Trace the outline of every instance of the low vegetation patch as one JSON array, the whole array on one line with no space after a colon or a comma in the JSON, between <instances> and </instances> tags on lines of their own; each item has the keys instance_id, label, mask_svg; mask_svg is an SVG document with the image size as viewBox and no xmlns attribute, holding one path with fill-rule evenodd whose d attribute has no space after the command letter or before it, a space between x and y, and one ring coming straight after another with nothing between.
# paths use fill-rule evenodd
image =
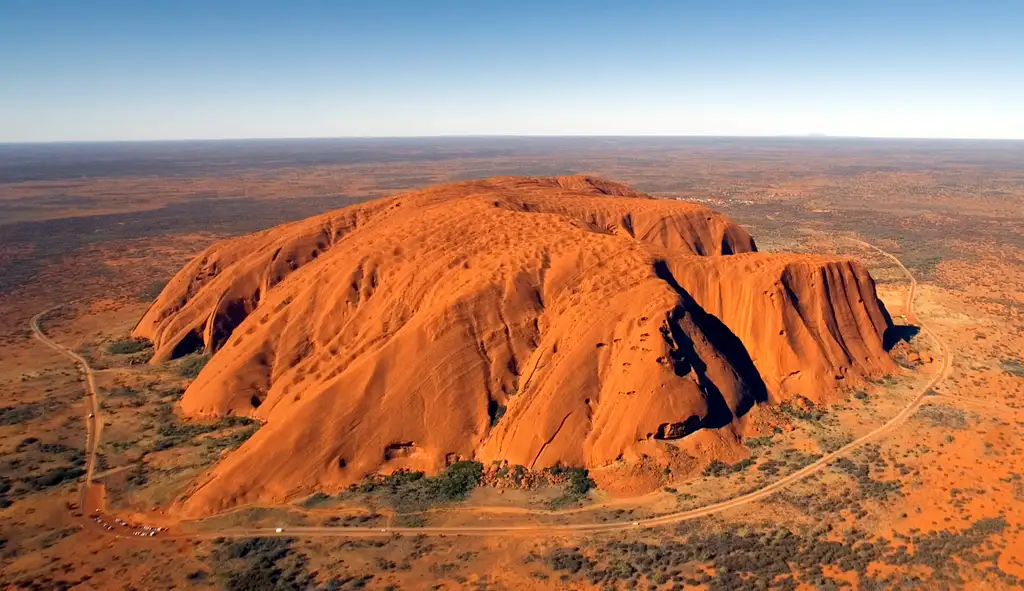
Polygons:
<instances>
[{"instance_id":1,"label":"low vegetation patch","mask_svg":"<svg viewBox=\"0 0 1024 591\"><path fill-rule=\"evenodd\" d=\"M859 464L847 458L838 458L831 466L834 470L848 474L856 480L862 492L865 497L880 500L886 500L890 495L903 496L901 483L897 480L876 480L870 476L871 467L869 463Z\"/></svg>"},{"instance_id":2,"label":"low vegetation patch","mask_svg":"<svg viewBox=\"0 0 1024 591\"><path fill-rule=\"evenodd\" d=\"M146 486L149 481L149 474L144 463L138 461L127 473L125 477L125 485L128 489L141 488Z\"/></svg>"},{"instance_id":3,"label":"low vegetation patch","mask_svg":"<svg viewBox=\"0 0 1024 591\"><path fill-rule=\"evenodd\" d=\"M829 453L837 451L854 440L851 435L844 433L837 434L833 433L825 433L815 438L816 439L820 449L823 453Z\"/></svg>"},{"instance_id":4,"label":"low vegetation patch","mask_svg":"<svg viewBox=\"0 0 1024 591\"><path fill-rule=\"evenodd\" d=\"M328 504L332 501L333 497L322 492L317 492L312 495L303 501L302 506L307 509L319 507Z\"/></svg>"},{"instance_id":5,"label":"low vegetation patch","mask_svg":"<svg viewBox=\"0 0 1024 591\"><path fill-rule=\"evenodd\" d=\"M967 413L963 410L946 405L929 405L921 408L915 413L915 416L930 421L932 427L939 427L948 429L961 430L967 429L968 425Z\"/></svg>"},{"instance_id":6,"label":"low vegetation patch","mask_svg":"<svg viewBox=\"0 0 1024 591\"><path fill-rule=\"evenodd\" d=\"M576 504L586 497L591 489L596 488L596 484L589 476L589 472L583 467L563 467L557 465L548 470L548 473L556 479L561 479L565 481L562 495L551 501L552 508L559 508Z\"/></svg>"},{"instance_id":7,"label":"low vegetation patch","mask_svg":"<svg viewBox=\"0 0 1024 591\"><path fill-rule=\"evenodd\" d=\"M0 477L0 509L4 509L11 506L13 502L8 495L11 489L11 482L8 478ZM0 550L4 546L0 543Z\"/></svg>"},{"instance_id":8,"label":"low vegetation patch","mask_svg":"<svg viewBox=\"0 0 1024 591\"><path fill-rule=\"evenodd\" d=\"M316 583L315 573L310 573L306 566L306 558L293 550L294 539L290 538L252 538L237 540L218 540L212 556L212 564L221 587L230 591L294 590L320 587Z\"/></svg>"},{"instance_id":9,"label":"low vegetation patch","mask_svg":"<svg viewBox=\"0 0 1024 591\"><path fill-rule=\"evenodd\" d=\"M431 507L464 500L475 487L479 485L483 475L483 464L473 461L460 461L452 464L440 475L433 477L427 477L421 472L399 471L389 475L378 475L367 479L362 483L353 485L349 488L350 492L380 496L379 497L399 512L413 512L426 510Z\"/></svg>"},{"instance_id":10,"label":"low vegetation patch","mask_svg":"<svg viewBox=\"0 0 1024 591\"><path fill-rule=\"evenodd\" d=\"M107 352L113 355L128 355L138 353L152 348L152 344L147 339L125 338L109 343L106 348Z\"/></svg>"},{"instance_id":11,"label":"low vegetation patch","mask_svg":"<svg viewBox=\"0 0 1024 591\"><path fill-rule=\"evenodd\" d=\"M85 473L85 455L82 450L59 443L41 443L37 438L31 437L22 440L8 458L0 464L0 474L4 475L0 480L0 508L5 508L27 495L45 490L75 481Z\"/></svg>"},{"instance_id":12,"label":"low vegetation patch","mask_svg":"<svg viewBox=\"0 0 1024 591\"><path fill-rule=\"evenodd\" d=\"M186 357L179 362L178 367L178 373L181 377L189 379L195 379L211 358L211 355L205 354L200 354Z\"/></svg>"},{"instance_id":13,"label":"low vegetation patch","mask_svg":"<svg viewBox=\"0 0 1024 591\"><path fill-rule=\"evenodd\" d=\"M826 419L827 414L813 403L813 401L801 396L797 396L791 401L782 403L778 406L778 410L783 414L791 418L815 423L819 423Z\"/></svg>"},{"instance_id":14,"label":"low vegetation patch","mask_svg":"<svg viewBox=\"0 0 1024 591\"><path fill-rule=\"evenodd\" d=\"M743 441L747 446L748 448L753 449L761 448L770 446L773 442L771 436L765 436L763 437L750 437L743 440Z\"/></svg>"},{"instance_id":15,"label":"low vegetation patch","mask_svg":"<svg viewBox=\"0 0 1024 591\"><path fill-rule=\"evenodd\" d=\"M386 518L381 514L374 512L370 512L362 515L331 516L325 519L322 523L323 526L330 527L375 527L387 522ZM327 499L331 499L332 497L324 495Z\"/></svg>"},{"instance_id":16,"label":"low vegetation patch","mask_svg":"<svg viewBox=\"0 0 1024 591\"><path fill-rule=\"evenodd\" d=\"M706 477L711 477L724 476L742 471L751 466L757 461L753 458L745 458L731 465L719 460L714 460L704 469L702 474Z\"/></svg>"},{"instance_id":17,"label":"low vegetation patch","mask_svg":"<svg viewBox=\"0 0 1024 591\"><path fill-rule=\"evenodd\" d=\"M0 426L7 426L23 424L38 418L42 415L43 409L41 405L32 403L16 406L10 406L0 407Z\"/></svg>"},{"instance_id":18,"label":"low vegetation patch","mask_svg":"<svg viewBox=\"0 0 1024 591\"><path fill-rule=\"evenodd\" d=\"M816 454L809 454L795 449L789 448L781 450L781 459L767 459L757 465L757 471L769 476L775 476L782 472L786 473L798 470L820 459L823 456Z\"/></svg>"},{"instance_id":19,"label":"low vegetation patch","mask_svg":"<svg viewBox=\"0 0 1024 591\"><path fill-rule=\"evenodd\" d=\"M104 393L109 396L120 397L129 397L133 398L140 395L140 391L128 386L118 386Z\"/></svg>"},{"instance_id":20,"label":"low vegetation patch","mask_svg":"<svg viewBox=\"0 0 1024 591\"><path fill-rule=\"evenodd\" d=\"M1002 359L1000 362L1000 367L1006 372L1017 377L1024 378L1024 362L1018 359Z\"/></svg>"},{"instance_id":21,"label":"low vegetation patch","mask_svg":"<svg viewBox=\"0 0 1024 591\"><path fill-rule=\"evenodd\" d=\"M65 482L76 480L85 473L84 466L68 465L66 466L61 466L51 469L29 481L33 489L39 490L59 485Z\"/></svg>"},{"instance_id":22,"label":"low vegetation patch","mask_svg":"<svg viewBox=\"0 0 1024 591\"><path fill-rule=\"evenodd\" d=\"M231 433L222 436L204 438L203 442L217 449L225 449L238 447L254 434L259 427L259 422L247 417L232 416L224 417L214 422L188 422L182 421L175 416L169 404L161 404L157 412L157 439L153 447L153 451L160 451L191 443L198 436L235 428Z\"/></svg>"},{"instance_id":23,"label":"low vegetation patch","mask_svg":"<svg viewBox=\"0 0 1024 591\"><path fill-rule=\"evenodd\" d=\"M825 574L823 568L852 575L859 588L893 588L895 584L916 588L929 587L936 581L961 588L969 582L964 577L969 565L987 564L977 569L980 578L1014 587L1024 582L989 562L993 558L975 549L993 537L999 545L999 534L1007 528L1006 520L988 517L961 531L945 530L898 539L872 538L852 527L839 537L825 527L803 534L781 527L753 531L738 524L715 523L706 529L693 524L679 525L676 539L651 542L610 540L587 546L553 548L546 556L529 555L525 562L541 560L565 581L574 580L601 588L686 588L702 586L713 591L752 589L840 588L850 586L845 577L841 580ZM889 578L876 579L868 573L871 563L894 567ZM914 566L927 568L915 572Z\"/></svg>"}]
</instances>

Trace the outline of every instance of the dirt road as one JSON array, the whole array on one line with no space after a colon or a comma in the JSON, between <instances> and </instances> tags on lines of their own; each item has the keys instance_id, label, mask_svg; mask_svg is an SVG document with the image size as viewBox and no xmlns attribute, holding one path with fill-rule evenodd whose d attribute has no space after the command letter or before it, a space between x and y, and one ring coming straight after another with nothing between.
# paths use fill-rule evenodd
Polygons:
<instances>
[{"instance_id":1,"label":"dirt road","mask_svg":"<svg viewBox=\"0 0 1024 591\"><path fill-rule=\"evenodd\" d=\"M96 455L101 435L102 425L97 392L93 370L85 359L73 351L64 347L47 337L39 325L39 320L46 314L64 305L62 304L48 309L34 316L30 321L30 326L34 337L45 345L77 363L86 380L87 396L88 400L86 422L87 433L86 452L86 472L84 484L79 488L78 505L84 509L88 489L92 484L94 471L96 463Z\"/></svg>"}]
</instances>

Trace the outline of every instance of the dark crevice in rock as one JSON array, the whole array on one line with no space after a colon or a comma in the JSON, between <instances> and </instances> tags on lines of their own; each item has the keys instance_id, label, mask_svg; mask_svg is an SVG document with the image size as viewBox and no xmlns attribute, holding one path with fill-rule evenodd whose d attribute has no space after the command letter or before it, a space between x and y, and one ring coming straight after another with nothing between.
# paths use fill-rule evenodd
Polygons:
<instances>
[{"instance_id":1,"label":"dark crevice in rock","mask_svg":"<svg viewBox=\"0 0 1024 591\"><path fill-rule=\"evenodd\" d=\"M679 296L679 303L669 314L661 333L671 347L670 356L676 375L684 376L694 371L697 382L705 396L708 412L701 425L706 428L720 428L732 422L734 415L718 388L708 376L706 363L699 357L689 336L684 332L682 324L687 320L702 333L715 350L722 354L726 362L734 368L746 387L745 395L740 397L734 416L743 416L757 403L767 402L768 398L766 386L741 340L716 317L706 312L676 280L664 260L658 261L653 265L656 276L665 281Z\"/></svg>"}]
</instances>

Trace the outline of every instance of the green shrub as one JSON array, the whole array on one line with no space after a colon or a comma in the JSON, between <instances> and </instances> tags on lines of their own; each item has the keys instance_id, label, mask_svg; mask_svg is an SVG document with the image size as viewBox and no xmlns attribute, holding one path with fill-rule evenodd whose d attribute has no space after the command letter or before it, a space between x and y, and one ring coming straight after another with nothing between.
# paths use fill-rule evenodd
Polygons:
<instances>
[{"instance_id":1,"label":"green shrub","mask_svg":"<svg viewBox=\"0 0 1024 591\"><path fill-rule=\"evenodd\" d=\"M43 414L43 409L40 404L30 403L19 406L9 406L0 408L0 426L6 426L22 424L33 420L39 417Z\"/></svg>"},{"instance_id":2,"label":"green shrub","mask_svg":"<svg viewBox=\"0 0 1024 591\"><path fill-rule=\"evenodd\" d=\"M592 568L594 563L588 559L576 549L560 548L556 548L547 558L548 565L555 571L564 571L573 574L577 573L581 570Z\"/></svg>"},{"instance_id":3,"label":"green shrub","mask_svg":"<svg viewBox=\"0 0 1024 591\"><path fill-rule=\"evenodd\" d=\"M798 397L792 402L786 402L779 405L778 408L781 413L792 418L813 422L819 422L826 417L824 412L815 406L813 402L803 397Z\"/></svg>"},{"instance_id":4,"label":"green shrub","mask_svg":"<svg viewBox=\"0 0 1024 591\"><path fill-rule=\"evenodd\" d=\"M182 360L178 366L178 372L181 377L192 379L196 378L207 363L210 360L211 356L207 354L191 356Z\"/></svg>"},{"instance_id":5,"label":"green shrub","mask_svg":"<svg viewBox=\"0 0 1024 591\"><path fill-rule=\"evenodd\" d=\"M136 397L139 393L138 391L130 387L124 386L119 386L107 392L108 395L116 397Z\"/></svg>"},{"instance_id":6,"label":"green shrub","mask_svg":"<svg viewBox=\"0 0 1024 591\"><path fill-rule=\"evenodd\" d=\"M288 571L296 575L307 574L304 561L292 551L293 540L289 538L251 538L234 541L219 540L213 554L214 564L222 583L221 587L231 591L251 591L269 589L282 589L299 588L288 585L282 574Z\"/></svg>"},{"instance_id":7,"label":"green shrub","mask_svg":"<svg viewBox=\"0 0 1024 591\"><path fill-rule=\"evenodd\" d=\"M63 466L51 470L33 479L31 486L37 490L56 486L68 481L76 479L85 473L84 468L73 466Z\"/></svg>"},{"instance_id":8,"label":"green shrub","mask_svg":"<svg viewBox=\"0 0 1024 591\"><path fill-rule=\"evenodd\" d=\"M1017 359L1001 359L1000 364L1001 368L1006 372L1017 377L1024 377L1024 362Z\"/></svg>"},{"instance_id":9,"label":"green shrub","mask_svg":"<svg viewBox=\"0 0 1024 591\"><path fill-rule=\"evenodd\" d=\"M444 474L435 479L438 483L438 490L442 497L448 500L463 500L479 483L483 474L483 464L473 461L459 461L449 466Z\"/></svg>"},{"instance_id":10,"label":"green shrub","mask_svg":"<svg viewBox=\"0 0 1024 591\"><path fill-rule=\"evenodd\" d=\"M372 478L350 488L355 492L366 494L378 494L399 512L408 512L424 510L432 506L464 500L475 487L479 485L483 475L483 464L475 461L460 461L452 464L441 474L435 477L427 477L421 472L398 471L388 476Z\"/></svg>"},{"instance_id":11,"label":"green shrub","mask_svg":"<svg viewBox=\"0 0 1024 591\"><path fill-rule=\"evenodd\" d=\"M566 490L567 494L577 497L581 497L587 494L590 490L596 486L595 482L590 478L587 470L583 468L577 467L575 468L568 468L566 471L569 481Z\"/></svg>"},{"instance_id":12,"label":"green shrub","mask_svg":"<svg viewBox=\"0 0 1024 591\"><path fill-rule=\"evenodd\" d=\"M558 508L577 503L586 496L591 489L596 487L596 483L589 477L589 473L585 468L577 467L564 467L557 465L548 470L551 475L564 475L566 482L562 495L551 502L552 508Z\"/></svg>"},{"instance_id":13,"label":"green shrub","mask_svg":"<svg viewBox=\"0 0 1024 591\"><path fill-rule=\"evenodd\" d=\"M772 444L772 438L767 436L765 437L752 437L744 439L744 443L751 449L766 447Z\"/></svg>"},{"instance_id":14,"label":"green shrub","mask_svg":"<svg viewBox=\"0 0 1024 591\"><path fill-rule=\"evenodd\" d=\"M185 390L180 386L172 386L160 392L159 395L162 398L171 398L175 400L179 400L183 395Z\"/></svg>"},{"instance_id":15,"label":"green shrub","mask_svg":"<svg viewBox=\"0 0 1024 591\"><path fill-rule=\"evenodd\" d=\"M727 475L744 470L755 463L754 458L746 458L736 463L731 465L719 460L712 461L703 471L703 475L707 477L722 476Z\"/></svg>"},{"instance_id":16,"label":"green shrub","mask_svg":"<svg viewBox=\"0 0 1024 591\"><path fill-rule=\"evenodd\" d=\"M915 413L915 417L920 417L929 420L932 427L939 427L957 430L963 430L967 429L969 425L967 413L964 410L946 405L930 405L920 409Z\"/></svg>"},{"instance_id":17,"label":"green shrub","mask_svg":"<svg viewBox=\"0 0 1024 591\"><path fill-rule=\"evenodd\" d=\"M308 508L314 508L328 503L333 497L322 492L317 492L306 499L302 504L303 507Z\"/></svg>"},{"instance_id":18,"label":"green shrub","mask_svg":"<svg viewBox=\"0 0 1024 591\"><path fill-rule=\"evenodd\" d=\"M151 343L145 339L126 338L109 343L106 348L108 353L115 355L122 355L138 353L143 351L152 347Z\"/></svg>"},{"instance_id":19,"label":"green shrub","mask_svg":"<svg viewBox=\"0 0 1024 591\"><path fill-rule=\"evenodd\" d=\"M249 428L238 430L222 437L208 439L206 443L215 449L233 448L239 446L255 433L259 426L258 422L248 417L231 416L225 417L213 423L190 422L184 423L178 420L166 406L159 419L161 423L157 431L158 439L154 446L154 451L162 451L189 442L197 436L222 430L243 426Z\"/></svg>"}]
</instances>

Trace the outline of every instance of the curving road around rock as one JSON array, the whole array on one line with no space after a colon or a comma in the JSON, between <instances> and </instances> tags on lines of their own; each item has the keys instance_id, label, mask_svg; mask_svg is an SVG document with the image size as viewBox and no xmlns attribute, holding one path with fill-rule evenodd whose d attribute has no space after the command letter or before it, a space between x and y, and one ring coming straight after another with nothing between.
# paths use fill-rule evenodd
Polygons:
<instances>
[{"instance_id":1,"label":"curving road around rock","mask_svg":"<svg viewBox=\"0 0 1024 591\"><path fill-rule=\"evenodd\" d=\"M278 528L225 528L207 532L191 532L183 531L162 535L160 539L192 539L270 537L376 537L397 534L443 536L543 535L582 533L603 533L676 524L717 514L756 502L819 473L835 460L897 429L925 403L930 391L948 376L952 363L951 353L938 335L916 317L914 305L918 282L897 257L867 242L854 240L857 244L877 252L897 265L910 281L905 307L908 319L920 327L936 345L943 359L939 372L921 388L907 406L883 425L808 465L758 490L699 508L643 519L621 522L582 524L453 526L447 527L330 527L305 526ZM48 338L38 325L38 319L57 306L32 317L31 326L35 337L51 348L76 362L81 368L87 380L89 404L86 480L79 492L80 506L84 506L87 491L92 484L96 452L102 427L93 370L85 359ZM535 514L549 516L554 512L539 510Z\"/></svg>"}]
</instances>

